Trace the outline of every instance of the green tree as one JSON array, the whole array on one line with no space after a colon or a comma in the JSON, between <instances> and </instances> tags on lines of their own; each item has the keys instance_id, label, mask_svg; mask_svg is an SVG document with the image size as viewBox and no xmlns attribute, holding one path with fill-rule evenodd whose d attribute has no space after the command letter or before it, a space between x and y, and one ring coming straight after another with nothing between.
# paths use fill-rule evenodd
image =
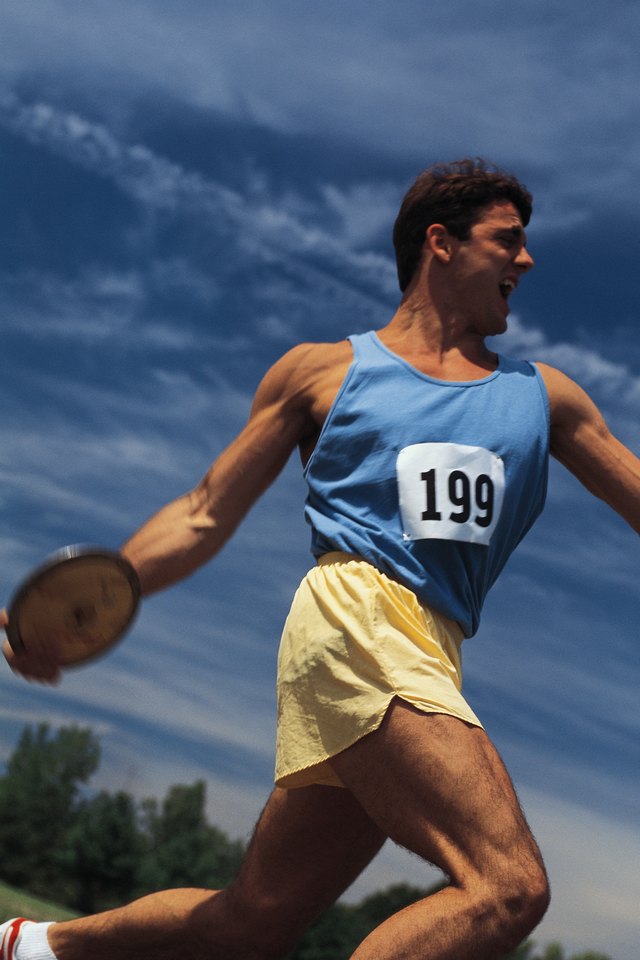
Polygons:
<instances>
[{"instance_id":1,"label":"green tree","mask_svg":"<svg viewBox=\"0 0 640 960\"><path fill-rule=\"evenodd\" d=\"M360 923L355 908L340 904L333 904L309 930L305 936L288 956L288 960L346 960L367 934L366 924Z\"/></svg>"},{"instance_id":2,"label":"green tree","mask_svg":"<svg viewBox=\"0 0 640 960\"><path fill-rule=\"evenodd\" d=\"M570 960L611 960L611 956L598 952L588 951L577 955L573 955Z\"/></svg>"},{"instance_id":3,"label":"green tree","mask_svg":"<svg viewBox=\"0 0 640 960\"><path fill-rule=\"evenodd\" d=\"M27 726L7 764L5 775L0 780L0 856L3 878L14 885L27 887L32 893L48 895L60 876L57 860L63 849L66 835L78 811L80 785L87 782L98 766L100 755L99 745L91 730L65 726L52 735L47 724L41 724L34 730Z\"/></svg>"},{"instance_id":4,"label":"green tree","mask_svg":"<svg viewBox=\"0 0 640 960\"><path fill-rule=\"evenodd\" d=\"M527 940L513 953L505 960L612 960L609 956L598 952L588 951L587 952L573 955L569 958L566 958L565 951L561 944L557 942L549 943L540 953L536 948L534 941Z\"/></svg>"},{"instance_id":5,"label":"green tree","mask_svg":"<svg viewBox=\"0 0 640 960\"><path fill-rule=\"evenodd\" d=\"M83 804L67 834L65 847L58 859L61 876L61 883L66 895L66 902L81 912L90 913L115 907L131 899L137 886L140 857L143 849L143 837L139 828L137 807L132 797L123 791L112 794L102 791Z\"/></svg>"},{"instance_id":6,"label":"green tree","mask_svg":"<svg viewBox=\"0 0 640 960\"><path fill-rule=\"evenodd\" d=\"M227 885L237 873L245 847L238 841L231 841L225 833L209 824L206 817L206 787L204 781L198 781L192 785L175 785L170 788L160 808L155 800L148 800L143 805L143 833L145 837L145 849L138 874L140 893L177 886L197 886L216 889Z\"/></svg>"},{"instance_id":7,"label":"green tree","mask_svg":"<svg viewBox=\"0 0 640 960\"><path fill-rule=\"evenodd\" d=\"M548 945L542 955L540 955L539 960L566 960L563 948L559 943L555 942ZM533 960L538 960L535 956Z\"/></svg>"},{"instance_id":8,"label":"green tree","mask_svg":"<svg viewBox=\"0 0 640 960\"><path fill-rule=\"evenodd\" d=\"M533 951L535 946L532 941L526 941L518 947L515 951L508 955L508 957L504 960L534 960Z\"/></svg>"},{"instance_id":9,"label":"green tree","mask_svg":"<svg viewBox=\"0 0 640 960\"><path fill-rule=\"evenodd\" d=\"M359 914L372 929L400 910L436 892L444 887L446 883L438 884L427 889L417 887L404 883L400 883L391 886L385 890L368 895L357 908Z\"/></svg>"}]
</instances>

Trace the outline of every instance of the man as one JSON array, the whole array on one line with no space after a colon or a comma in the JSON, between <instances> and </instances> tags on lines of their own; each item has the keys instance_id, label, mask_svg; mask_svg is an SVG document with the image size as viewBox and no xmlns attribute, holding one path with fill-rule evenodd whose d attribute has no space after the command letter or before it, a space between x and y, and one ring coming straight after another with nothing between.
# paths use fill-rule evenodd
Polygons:
<instances>
[{"instance_id":1,"label":"man","mask_svg":"<svg viewBox=\"0 0 640 960\"><path fill-rule=\"evenodd\" d=\"M173 960L177 958L247 960L284 957L314 919L350 885L389 837L443 870L450 885L383 922L356 950L351 960L455 960L500 958L516 947L539 922L548 903L548 886L542 861L502 762L460 691L460 644L476 630L485 594L544 505L548 450L640 532L640 461L611 435L595 405L573 381L547 365L511 361L488 350L485 338L505 332L510 295L533 264L525 243L532 198L513 177L467 160L425 171L406 195L393 232L403 299L391 322L381 330L336 343L299 345L277 362L260 383L247 426L189 494L164 507L122 548L139 572L145 594L164 588L203 565L218 551L298 446L309 486L307 509L317 563L300 586L286 624L279 657L279 706L276 781L236 881L226 891L178 890L155 894L107 914L49 926L9 921L2 929L6 960ZM54 680L58 668L6 652L13 669L29 677Z\"/></svg>"}]
</instances>

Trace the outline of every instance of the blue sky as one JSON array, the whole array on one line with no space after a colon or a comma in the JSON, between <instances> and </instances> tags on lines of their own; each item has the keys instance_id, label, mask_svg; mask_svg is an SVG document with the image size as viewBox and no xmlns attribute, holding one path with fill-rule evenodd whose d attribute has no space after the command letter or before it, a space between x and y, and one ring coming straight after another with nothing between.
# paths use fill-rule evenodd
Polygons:
<instances>
[{"instance_id":1,"label":"blue sky","mask_svg":"<svg viewBox=\"0 0 640 960\"><path fill-rule=\"evenodd\" d=\"M115 547L158 506L192 486L245 420L254 388L267 366L298 340L330 340L385 324L398 301L389 231L402 195L417 172L434 161L479 154L515 171L535 194L529 246L537 264L514 298L510 329L498 349L557 365L589 390L618 436L639 454L640 350L637 338L640 68L636 48L640 11L633 2L511 4L460 0L434 6L411 0L227 2L145 0L4 0L0 13L0 309L3 418L0 427L0 594L6 599L31 566L65 543L99 542ZM558 467L553 468L547 509L491 595L479 634L465 645L466 692L506 760L549 865L555 901L536 938L605 950L617 960L637 960L640 896L637 536ZM69 673L59 688L38 688L0 673L0 756L7 757L25 721L91 725L101 736L104 758L97 786L159 796L170 783L207 779L210 817L234 836L246 836L271 786L274 728L274 682L277 641L293 590L310 563L300 473L295 458L219 558L189 581L147 603L127 641L100 663ZM431 882L418 862L387 848L350 895L400 880Z\"/></svg>"}]
</instances>

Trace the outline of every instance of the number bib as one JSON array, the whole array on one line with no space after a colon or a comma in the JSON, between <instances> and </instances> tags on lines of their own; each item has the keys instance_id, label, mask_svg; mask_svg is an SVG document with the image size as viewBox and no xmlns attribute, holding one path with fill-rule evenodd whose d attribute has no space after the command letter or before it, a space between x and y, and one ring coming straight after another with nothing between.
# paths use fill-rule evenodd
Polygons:
<instances>
[{"instance_id":1,"label":"number bib","mask_svg":"<svg viewBox=\"0 0 640 960\"><path fill-rule=\"evenodd\" d=\"M488 545L500 515L504 494L504 465L502 459L489 450L479 447L450 443L432 443L426 442L408 446L400 451L396 465L400 507L404 540L435 539L455 540Z\"/></svg>"}]
</instances>

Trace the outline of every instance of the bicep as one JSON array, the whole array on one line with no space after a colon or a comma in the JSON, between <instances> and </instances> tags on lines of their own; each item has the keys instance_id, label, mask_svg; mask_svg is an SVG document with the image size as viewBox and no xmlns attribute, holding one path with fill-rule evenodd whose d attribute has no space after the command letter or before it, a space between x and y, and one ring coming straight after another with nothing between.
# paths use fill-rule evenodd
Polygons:
<instances>
[{"instance_id":1,"label":"bicep","mask_svg":"<svg viewBox=\"0 0 640 960\"><path fill-rule=\"evenodd\" d=\"M238 436L214 462L191 495L194 513L215 520L216 526L224 525L233 528L252 505L276 478L284 467L294 449L301 443L309 429L309 418L304 394L296 388L295 370L290 358L285 357L268 372L256 391L248 422Z\"/></svg>"}]
</instances>

